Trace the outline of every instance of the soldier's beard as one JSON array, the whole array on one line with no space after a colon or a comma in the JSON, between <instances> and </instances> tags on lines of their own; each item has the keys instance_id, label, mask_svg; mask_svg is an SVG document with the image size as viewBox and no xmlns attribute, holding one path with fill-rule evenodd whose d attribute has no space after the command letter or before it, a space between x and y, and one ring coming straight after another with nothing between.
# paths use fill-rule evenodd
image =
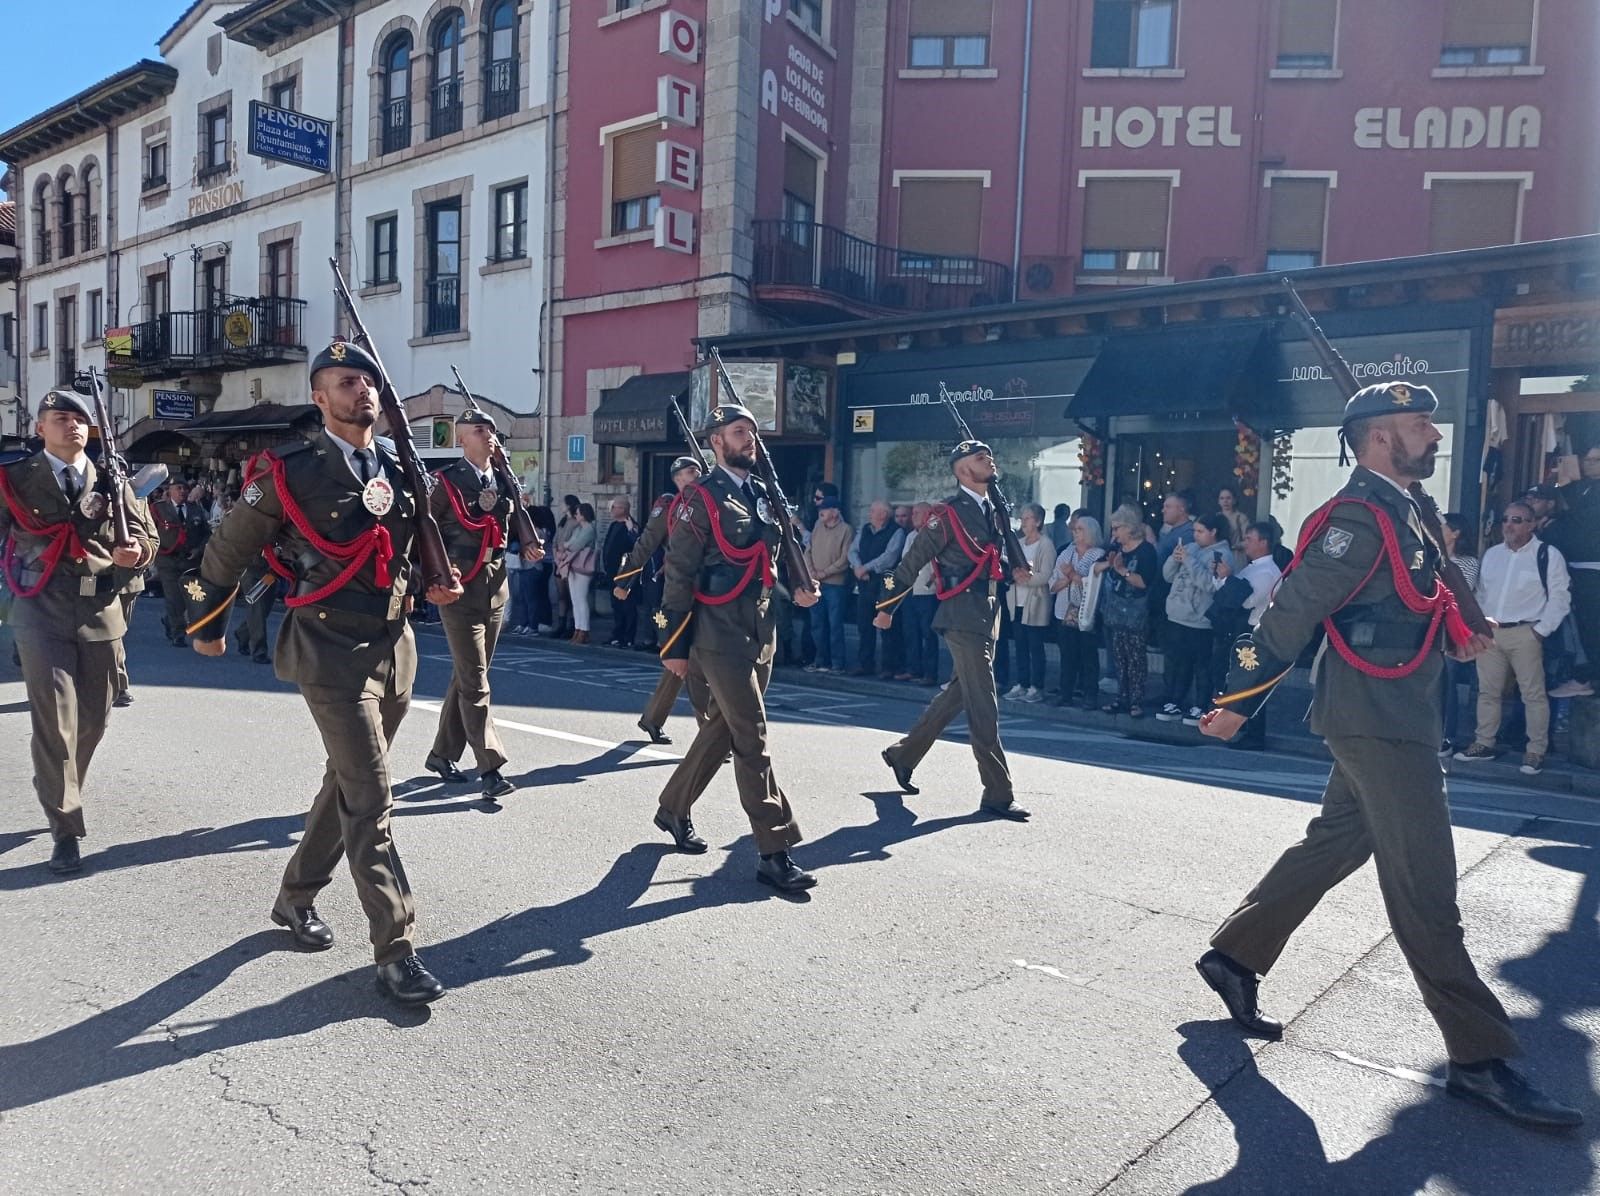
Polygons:
<instances>
[{"instance_id":1,"label":"soldier's beard","mask_svg":"<svg viewBox=\"0 0 1600 1196\"><path fill-rule=\"evenodd\" d=\"M753 456L747 453L729 450L724 452L723 459L725 464L731 467L751 472L755 467L755 461Z\"/></svg>"},{"instance_id":2,"label":"soldier's beard","mask_svg":"<svg viewBox=\"0 0 1600 1196\"><path fill-rule=\"evenodd\" d=\"M1391 444L1391 466L1396 476L1410 478L1425 479L1432 476L1436 469L1437 445L1429 445L1420 455L1415 457L1410 456L1399 443Z\"/></svg>"}]
</instances>

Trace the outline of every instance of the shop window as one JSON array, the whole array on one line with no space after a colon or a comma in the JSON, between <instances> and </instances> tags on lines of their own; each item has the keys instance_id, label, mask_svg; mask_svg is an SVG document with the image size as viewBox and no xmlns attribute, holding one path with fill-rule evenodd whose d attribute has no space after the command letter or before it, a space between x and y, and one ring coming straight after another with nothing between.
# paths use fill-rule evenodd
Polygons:
<instances>
[{"instance_id":1,"label":"shop window","mask_svg":"<svg viewBox=\"0 0 1600 1196\"><path fill-rule=\"evenodd\" d=\"M1275 271L1311 268L1322 264L1329 185L1326 178L1278 178L1273 179L1268 190L1269 206L1266 270Z\"/></svg>"},{"instance_id":2,"label":"shop window","mask_svg":"<svg viewBox=\"0 0 1600 1196\"><path fill-rule=\"evenodd\" d=\"M1521 65L1530 61L1537 0L1446 0L1440 65L1446 67Z\"/></svg>"},{"instance_id":3,"label":"shop window","mask_svg":"<svg viewBox=\"0 0 1600 1196\"><path fill-rule=\"evenodd\" d=\"M1517 243L1518 219L1522 179L1430 179L1430 251L1439 252Z\"/></svg>"},{"instance_id":4,"label":"shop window","mask_svg":"<svg viewBox=\"0 0 1600 1196\"><path fill-rule=\"evenodd\" d=\"M372 273L368 282L369 286L391 285L398 282L397 256L397 215L392 214L372 219L370 223L370 256Z\"/></svg>"},{"instance_id":5,"label":"shop window","mask_svg":"<svg viewBox=\"0 0 1600 1196\"><path fill-rule=\"evenodd\" d=\"M496 188L494 194L495 226L491 261L505 261L527 257L527 207L528 185L523 182Z\"/></svg>"},{"instance_id":6,"label":"shop window","mask_svg":"<svg viewBox=\"0 0 1600 1196\"><path fill-rule=\"evenodd\" d=\"M1091 47L1091 68L1156 69L1174 67L1177 24L1177 0L1095 0Z\"/></svg>"},{"instance_id":7,"label":"shop window","mask_svg":"<svg viewBox=\"0 0 1600 1196\"><path fill-rule=\"evenodd\" d=\"M615 236L652 228L659 205L658 185L655 181L655 159L656 127L652 125L614 135L609 141L611 190L609 235Z\"/></svg>"},{"instance_id":8,"label":"shop window","mask_svg":"<svg viewBox=\"0 0 1600 1196\"><path fill-rule=\"evenodd\" d=\"M912 0L909 25L910 35L909 66L913 68L982 68L988 66L990 33L992 18L992 0Z\"/></svg>"},{"instance_id":9,"label":"shop window","mask_svg":"<svg viewBox=\"0 0 1600 1196\"><path fill-rule=\"evenodd\" d=\"M900 198L898 249L898 269L907 272L949 272L975 269L979 249L983 184L981 179L904 179L899 184Z\"/></svg>"},{"instance_id":10,"label":"shop window","mask_svg":"<svg viewBox=\"0 0 1600 1196\"><path fill-rule=\"evenodd\" d=\"M785 145L785 165L783 195L784 239L794 245L808 247L812 244L816 217L818 170L818 159L793 140L786 140Z\"/></svg>"},{"instance_id":11,"label":"shop window","mask_svg":"<svg viewBox=\"0 0 1600 1196\"><path fill-rule=\"evenodd\" d=\"M1171 184L1170 178L1128 178L1110 177L1086 180L1084 202L1082 268L1083 273L1130 274L1160 274L1165 267Z\"/></svg>"},{"instance_id":12,"label":"shop window","mask_svg":"<svg viewBox=\"0 0 1600 1196\"><path fill-rule=\"evenodd\" d=\"M1281 70L1302 70L1331 69L1334 64L1338 6L1338 0L1278 0L1278 37L1276 67Z\"/></svg>"},{"instance_id":13,"label":"shop window","mask_svg":"<svg viewBox=\"0 0 1600 1196\"><path fill-rule=\"evenodd\" d=\"M794 15L804 27L819 37L823 36L824 24L824 8L825 0L787 0L790 13Z\"/></svg>"}]
</instances>

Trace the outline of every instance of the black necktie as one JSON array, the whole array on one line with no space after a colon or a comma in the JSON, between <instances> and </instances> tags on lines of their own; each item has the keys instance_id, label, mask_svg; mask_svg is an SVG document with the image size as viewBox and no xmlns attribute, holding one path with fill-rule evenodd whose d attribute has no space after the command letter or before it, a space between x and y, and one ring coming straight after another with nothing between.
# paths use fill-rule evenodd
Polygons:
<instances>
[{"instance_id":1,"label":"black necktie","mask_svg":"<svg viewBox=\"0 0 1600 1196\"><path fill-rule=\"evenodd\" d=\"M356 450L353 454L359 479L365 484L371 480L373 475L373 465L370 455L366 449Z\"/></svg>"},{"instance_id":2,"label":"black necktie","mask_svg":"<svg viewBox=\"0 0 1600 1196\"><path fill-rule=\"evenodd\" d=\"M182 522L186 520L186 503L178 505L178 511L179 521Z\"/></svg>"},{"instance_id":3,"label":"black necktie","mask_svg":"<svg viewBox=\"0 0 1600 1196\"><path fill-rule=\"evenodd\" d=\"M754 514L756 507L756 497L752 486L747 478L741 485L741 490L748 510Z\"/></svg>"},{"instance_id":4,"label":"black necktie","mask_svg":"<svg viewBox=\"0 0 1600 1196\"><path fill-rule=\"evenodd\" d=\"M70 505L76 503L80 493L80 488L77 475L69 465L61 469L61 477L64 493Z\"/></svg>"}]
</instances>

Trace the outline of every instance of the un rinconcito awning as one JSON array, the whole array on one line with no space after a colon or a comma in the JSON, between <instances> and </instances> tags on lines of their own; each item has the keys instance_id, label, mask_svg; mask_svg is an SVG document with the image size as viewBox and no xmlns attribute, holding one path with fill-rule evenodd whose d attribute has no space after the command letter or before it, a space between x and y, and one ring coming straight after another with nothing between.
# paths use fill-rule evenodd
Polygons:
<instances>
[{"instance_id":1,"label":"un rinconcito awning","mask_svg":"<svg viewBox=\"0 0 1600 1196\"><path fill-rule=\"evenodd\" d=\"M1254 407L1267 328L1260 322L1236 325L1177 328L1117 335L1108 339L1068 405L1066 415L1074 420L1131 415L1161 415L1182 412L1230 413Z\"/></svg>"}]
</instances>

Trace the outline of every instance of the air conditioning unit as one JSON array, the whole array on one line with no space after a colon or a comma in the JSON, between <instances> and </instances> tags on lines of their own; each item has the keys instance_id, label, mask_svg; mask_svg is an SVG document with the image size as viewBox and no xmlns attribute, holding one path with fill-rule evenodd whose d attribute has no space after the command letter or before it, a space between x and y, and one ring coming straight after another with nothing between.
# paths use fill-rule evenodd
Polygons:
<instances>
[{"instance_id":1,"label":"air conditioning unit","mask_svg":"<svg viewBox=\"0 0 1600 1196\"><path fill-rule=\"evenodd\" d=\"M1018 298L1023 301L1038 300L1064 295L1070 292L1072 279L1071 258L1062 256L1023 256L1021 263L1021 274L1018 287Z\"/></svg>"}]
</instances>

